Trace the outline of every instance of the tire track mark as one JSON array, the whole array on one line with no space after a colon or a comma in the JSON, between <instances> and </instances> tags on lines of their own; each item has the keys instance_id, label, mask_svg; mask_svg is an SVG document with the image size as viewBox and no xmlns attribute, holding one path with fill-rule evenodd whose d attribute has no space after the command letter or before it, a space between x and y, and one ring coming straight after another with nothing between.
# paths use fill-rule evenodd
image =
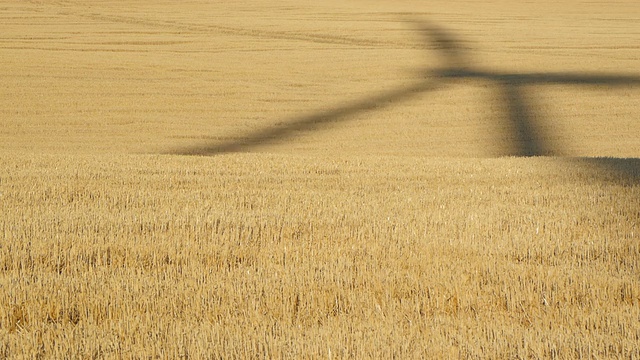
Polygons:
<instances>
[{"instance_id":1,"label":"tire track mark","mask_svg":"<svg viewBox=\"0 0 640 360\"><path fill-rule=\"evenodd\" d=\"M74 7L83 6L76 3L59 1L54 2L30 1L33 5L52 7L56 5L65 8L54 10L58 15L73 16L92 20L157 28L166 30L168 29L210 34L214 32L223 35L248 37L260 39L279 40L300 41L312 43L340 45L348 45L369 48L387 47L417 49L422 48L416 43L401 43L389 41L385 41L324 34L313 34L309 33L274 30L251 29L247 28L218 25L204 25L166 20L149 20L136 17L101 13L86 13L70 10Z\"/></svg>"}]
</instances>

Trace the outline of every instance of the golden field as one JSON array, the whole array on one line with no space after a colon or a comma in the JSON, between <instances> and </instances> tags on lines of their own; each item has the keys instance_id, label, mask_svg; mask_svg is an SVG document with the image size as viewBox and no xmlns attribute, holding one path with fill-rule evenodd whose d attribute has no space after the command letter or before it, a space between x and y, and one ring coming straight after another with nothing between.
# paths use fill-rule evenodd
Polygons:
<instances>
[{"instance_id":1,"label":"golden field","mask_svg":"<svg viewBox=\"0 0 640 360\"><path fill-rule=\"evenodd\" d=\"M202 1L0 1L0 272L0 358L640 358L640 46L640 5L630 0L610 4L569 0L524 3L493 0L484 2L408 1L295 2L282 0L218 2Z\"/></svg>"}]
</instances>

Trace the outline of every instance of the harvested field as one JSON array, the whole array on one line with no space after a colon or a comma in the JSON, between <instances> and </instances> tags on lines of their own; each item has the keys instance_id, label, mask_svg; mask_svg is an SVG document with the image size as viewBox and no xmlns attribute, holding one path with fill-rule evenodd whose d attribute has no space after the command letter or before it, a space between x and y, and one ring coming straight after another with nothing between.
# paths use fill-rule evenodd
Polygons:
<instances>
[{"instance_id":1,"label":"harvested field","mask_svg":"<svg viewBox=\"0 0 640 360\"><path fill-rule=\"evenodd\" d=\"M640 4L630 0L610 4L569 0L523 3L494 0L480 3L401 1L304 2L283 0L218 2L200 1L0 1L0 183L0 358L640 358L640 89Z\"/></svg>"}]
</instances>

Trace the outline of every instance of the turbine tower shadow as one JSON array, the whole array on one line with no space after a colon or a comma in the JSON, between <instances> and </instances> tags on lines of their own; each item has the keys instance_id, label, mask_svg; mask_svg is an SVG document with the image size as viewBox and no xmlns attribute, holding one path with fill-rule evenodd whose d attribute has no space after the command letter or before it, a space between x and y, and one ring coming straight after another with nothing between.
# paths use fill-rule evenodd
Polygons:
<instances>
[{"instance_id":1,"label":"turbine tower shadow","mask_svg":"<svg viewBox=\"0 0 640 360\"><path fill-rule=\"evenodd\" d=\"M484 70L470 66L471 58L454 34L427 21L415 21L419 29L426 36L425 49L435 48L440 56L441 68L425 70L421 80L403 88L395 89L354 102L341 107L293 119L281 125L263 129L247 135L242 139L225 143L190 147L177 150L173 154L196 155L212 155L224 153L246 151L259 145L282 142L293 137L299 132L315 130L330 123L346 121L354 114L378 109L389 104L408 100L422 93L436 90L452 84L461 79L476 79L491 83L503 99L508 120L514 135L513 152L505 155L527 157L553 155L553 149L545 140L541 130L535 124L535 112L528 100L526 87L533 85L550 85L555 84L585 87L600 87L615 88L640 86L640 76L635 74L563 73L510 73ZM616 171L628 178L640 179L640 169L638 159L622 159L590 158L588 162L599 164L608 169Z\"/></svg>"}]
</instances>

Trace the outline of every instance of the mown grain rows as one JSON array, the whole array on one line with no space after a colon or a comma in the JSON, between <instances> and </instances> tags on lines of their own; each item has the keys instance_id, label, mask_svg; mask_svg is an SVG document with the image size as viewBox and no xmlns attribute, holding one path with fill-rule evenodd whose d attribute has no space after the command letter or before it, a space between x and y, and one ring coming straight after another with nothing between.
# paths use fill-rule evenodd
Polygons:
<instances>
[{"instance_id":1,"label":"mown grain rows","mask_svg":"<svg viewBox=\"0 0 640 360\"><path fill-rule=\"evenodd\" d=\"M623 179L598 180L596 171L579 160L561 162L553 159L431 160L384 157L359 160L253 155L214 158L113 157L100 158L33 156L1 161L4 169L14 167L13 175L3 178L2 245L1 249L3 353L84 356L269 356L375 356L518 356L522 357L637 356L639 304L639 203L623 200L637 198L639 188Z\"/></svg>"}]
</instances>

